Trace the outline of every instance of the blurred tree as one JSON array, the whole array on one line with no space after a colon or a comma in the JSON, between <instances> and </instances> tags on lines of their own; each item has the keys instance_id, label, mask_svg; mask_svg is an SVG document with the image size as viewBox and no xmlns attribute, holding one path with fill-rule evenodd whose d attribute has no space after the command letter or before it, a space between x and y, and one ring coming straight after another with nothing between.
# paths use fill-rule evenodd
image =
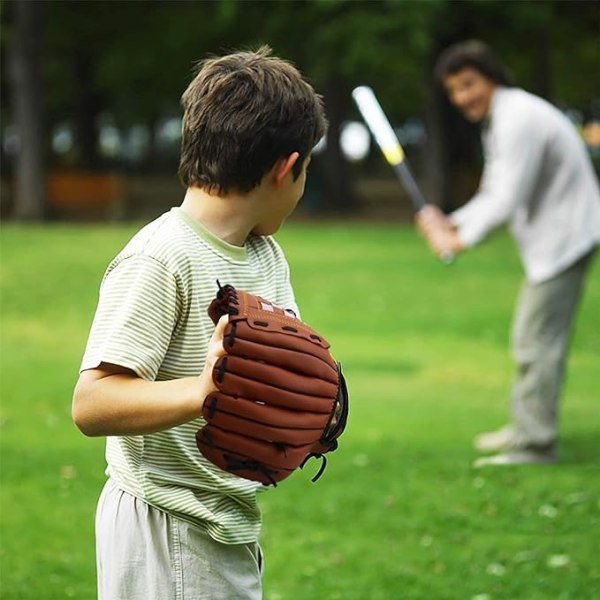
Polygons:
<instances>
[{"instance_id":1,"label":"blurred tree","mask_svg":"<svg viewBox=\"0 0 600 600\"><path fill-rule=\"evenodd\" d=\"M12 23L8 47L9 74L13 120L18 140L14 173L13 202L13 217L20 220L39 220L45 216L44 124L42 106L43 90L41 76L41 60L42 4L29 0L23 0L12 5L10 18Z\"/></svg>"},{"instance_id":2,"label":"blurred tree","mask_svg":"<svg viewBox=\"0 0 600 600\"><path fill-rule=\"evenodd\" d=\"M103 161L98 155L98 123L103 113L109 113L118 126L125 129L135 125L145 125L151 137L143 167L156 168L156 149L154 135L159 119L179 115L179 99L192 75L196 61L210 52L216 53L225 48L224 40L238 37L229 32L228 3L175 1L114 2L105 0L83 3L67 0L54 0L49 11L46 38L47 60L45 73L53 91L48 107L54 121L65 120L75 124L76 162L77 166L102 165Z\"/></svg>"},{"instance_id":3,"label":"blurred tree","mask_svg":"<svg viewBox=\"0 0 600 600\"><path fill-rule=\"evenodd\" d=\"M307 74L325 98L330 126L330 133L324 156L316 161L325 186L320 209L327 211L347 210L355 205L350 170L339 149L339 129L348 118L357 116L350 98L350 89L359 82L378 86L392 111L392 117L414 113L424 89L420 60L429 46L428 32L440 2L417 3L382 0L358 2L306 0L244 1L231 0L222 2L169 2L119 3L119 19L114 18L114 2L95 2L90 6L68 1L53 2L49 20L48 45L53 62L49 70L55 78L64 80L53 97L52 111L56 117L76 119L76 140L79 150L78 164L101 164L93 149L97 148L97 131L93 126L101 112L109 109L121 126L144 123L152 133L159 118L179 112L179 98L189 79L194 61L210 52L218 53L243 47L256 47L267 42L279 54L292 60ZM146 168L153 164L153 146L150 142ZM64 36L66 26L74 35ZM397 72L390 76L392 63Z\"/></svg>"},{"instance_id":4,"label":"blurred tree","mask_svg":"<svg viewBox=\"0 0 600 600\"><path fill-rule=\"evenodd\" d=\"M324 96L331 126L326 153L314 160L324 185L321 208L327 211L345 211L354 206L352 176L358 172L345 162L339 148L339 131L345 121L359 118L349 93L356 84L372 85L395 126L412 117L425 118L428 130L426 191L431 200L451 209L471 194L481 163L477 128L466 124L449 105L439 86L432 79L432 68L439 51L452 42L475 36L490 43L513 71L517 83L560 104L584 108L597 95L599 4L576 0L506 2L499 0L430 0L421 3L404 0L229 0L196 2L159 0L130 2L54 0L50 2L4 2L3 6L32 14L22 25L9 20L6 38L14 41L15 54L28 62L17 82L15 69L11 69L12 121L22 120L25 108L29 111L25 126L31 137L41 136L43 117L51 128L66 123L73 132L74 147L68 155L68 164L77 168L106 167L111 161L98 153L99 124L108 114L120 132L142 125L150 136L145 158L137 167L155 172L160 168L175 171L175 156L161 164L153 136L161 119L180 115L179 98L193 75L195 61L209 54L270 44L276 53L295 62ZM36 16L43 5L46 15L44 36ZM40 42L43 50L43 91L39 83ZM28 88L29 104L15 99ZM417 174L422 172L418 154L415 159ZM36 31L34 37L22 31Z\"/></svg>"},{"instance_id":5,"label":"blurred tree","mask_svg":"<svg viewBox=\"0 0 600 600\"><path fill-rule=\"evenodd\" d=\"M120 89L118 83L112 86L102 85L100 73L107 60L111 62L111 68L117 72L122 71L131 60L135 68L136 55L129 56L127 47L116 60L112 48L124 39L134 38L139 42L139 32L145 30L140 25L145 15L131 2L116 3L102 2L77 2L64 0L49 3L45 36L46 61L45 66L45 77L51 93L48 99L47 108L53 122L66 122L73 131L74 149L70 157L71 163L78 168L87 169L99 168L103 166L99 151L99 120L103 112L117 112L122 101L122 96L128 94L129 89ZM130 75L135 83L135 73L132 68Z\"/></svg>"}]
</instances>

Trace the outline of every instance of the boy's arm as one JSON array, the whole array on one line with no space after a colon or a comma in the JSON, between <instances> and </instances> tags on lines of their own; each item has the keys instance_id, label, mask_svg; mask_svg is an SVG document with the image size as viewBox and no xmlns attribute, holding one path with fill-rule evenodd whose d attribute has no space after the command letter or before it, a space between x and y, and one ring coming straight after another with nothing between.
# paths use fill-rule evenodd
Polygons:
<instances>
[{"instance_id":1,"label":"boy's arm","mask_svg":"<svg viewBox=\"0 0 600 600\"><path fill-rule=\"evenodd\" d=\"M222 342L224 329L229 318L225 315L219 322L209 343L207 358L202 373L197 377L189 377L167 381L147 381L137 376L129 369L103 362L98 368L82 371L74 392L72 411L73 420L82 432L89 436L141 435L163 430L188 422L202 415L203 399L216 388L212 380L212 368L219 357L225 353Z\"/></svg>"}]
</instances>

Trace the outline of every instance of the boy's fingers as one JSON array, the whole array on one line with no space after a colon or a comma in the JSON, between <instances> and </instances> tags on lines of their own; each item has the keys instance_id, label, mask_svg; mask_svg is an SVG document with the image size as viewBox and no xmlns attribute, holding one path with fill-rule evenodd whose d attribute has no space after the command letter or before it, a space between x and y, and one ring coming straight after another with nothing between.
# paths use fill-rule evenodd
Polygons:
<instances>
[{"instance_id":1,"label":"boy's fingers","mask_svg":"<svg viewBox=\"0 0 600 600\"><path fill-rule=\"evenodd\" d=\"M217 324L217 329L224 330L229 321L229 315L227 314L223 314L225 315L221 316Z\"/></svg>"},{"instance_id":2,"label":"boy's fingers","mask_svg":"<svg viewBox=\"0 0 600 600\"><path fill-rule=\"evenodd\" d=\"M211 351L217 357L224 355L226 352L223 343L224 332L226 327L228 323L229 317L228 315L223 315L219 320L214 331L209 345L210 347L209 351Z\"/></svg>"},{"instance_id":3,"label":"boy's fingers","mask_svg":"<svg viewBox=\"0 0 600 600\"><path fill-rule=\"evenodd\" d=\"M224 331L228 323L229 315L226 314L221 317L217 323L215 330L213 334L213 339L223 339Z\"/></svg>"}]
</instances>

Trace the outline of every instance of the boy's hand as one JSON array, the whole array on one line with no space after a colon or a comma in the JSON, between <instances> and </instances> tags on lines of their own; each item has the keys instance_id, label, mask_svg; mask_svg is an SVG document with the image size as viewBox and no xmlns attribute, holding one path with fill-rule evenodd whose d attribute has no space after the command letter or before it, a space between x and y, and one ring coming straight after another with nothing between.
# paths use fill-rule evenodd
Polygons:
<instances>
[{"instance_id":1,"label":"boy's hand","mask_svg":"<svg viewBox=\"0 0 600 600\"><path fill-rule=\"evenodd\" d=\"M213 381L212 376L213 369L215 364L220 357L226 354L223 344L223 339L224 331L228 323L229 315L223 315L219 320L211 338L208 344L207 356L203 370L199 377L201 387L199 391L199 396L202 401L211 393L217 390L217 388Z\"/></svg>"},{"instance_id":2,"label":"boy's hand","mask_svg":"<svg viewBox=\"0 0 600 600\"><path fill-rule=\"evenodd\" d=\"M442 256L445 254L455 254L463 249L457 230L453 223L442 212L438 207L428 204L416 214L416 225L418 230L425 239L433 253L437 256Z\"/></svg>"}]
</instances>

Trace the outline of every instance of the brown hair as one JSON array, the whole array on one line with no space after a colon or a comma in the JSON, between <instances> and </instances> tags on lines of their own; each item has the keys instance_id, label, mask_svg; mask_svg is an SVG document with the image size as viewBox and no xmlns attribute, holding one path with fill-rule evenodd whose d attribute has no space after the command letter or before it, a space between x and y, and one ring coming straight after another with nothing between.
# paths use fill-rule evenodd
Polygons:
<instances>
[{"instance_id":1,"label":"brown hair","mask_svg":"<svg viewBox=\"0 0 600 600\"><path fill-rule=\"evenodd\" d=\"M212 189L223 194L233 189L246 193L258 185L277 160L297 151L301 156L294 166L293 175L296 179L301 172L304 161L327 128L322 98L311 87L291 63L271 55L271 49L266 45L255 51L246 51L206 59L199 64L200 70L180 99L183 107L182 148L179 169L180 180L187 187L194 186Z\"/></svg>"},{"instance_id":2,"label":"brown hair","mask_svg":"<svg viewBox=\"0 0 600 600\"><path fill-rule=\"evenodd\" d=\"M440 82L449 75L453 75L466 68L473 68L484 76L497 84L507 86L512 86L512 78L508 70L485 43L477 40L471 40L455 44L445 49L438 58L435 69L435 76Z\"/></svg>"}]
</instances>

